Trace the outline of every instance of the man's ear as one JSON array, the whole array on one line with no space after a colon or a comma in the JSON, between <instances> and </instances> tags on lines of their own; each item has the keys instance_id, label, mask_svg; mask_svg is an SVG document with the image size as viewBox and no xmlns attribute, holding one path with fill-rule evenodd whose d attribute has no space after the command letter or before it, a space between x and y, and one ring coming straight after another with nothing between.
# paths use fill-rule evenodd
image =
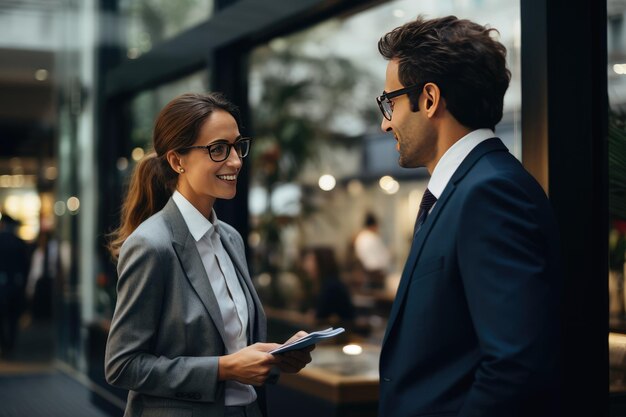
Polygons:
<instances>
[{"instance_id":1,"label":"man's ear","mask_svg":"<svg viewBox=\"0 0 626 417\"><path fill-rule=\"evenodd\" d=\"M437 111L443 104L443 99L441 95L441 91L437 84L433 83L427 83L423 89L422 96L422 100L425 104L424 107L427 117L433 117Z\"/></svg>"}]
</instances>

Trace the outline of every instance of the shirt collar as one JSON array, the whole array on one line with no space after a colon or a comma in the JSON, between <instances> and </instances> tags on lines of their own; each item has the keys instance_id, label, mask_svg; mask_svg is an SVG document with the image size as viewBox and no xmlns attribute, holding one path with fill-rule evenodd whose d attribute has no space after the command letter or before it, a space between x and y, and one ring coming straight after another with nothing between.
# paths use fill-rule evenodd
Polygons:
<instances>
[{"instance_id":1,"label":"shirt collar","mask_svg":"<svg viewBox=\"0 0 626 417\"><path fill-rule=\"evenodd\" d=\"M188 228L193 238L197 243L204 236L214 232L219 232L216 213L213 209L212 211L210 220L204 217L177 189L173 194L172 198L179 209Z\"/></svg>"},{"instance_id":2,"label":"shirt collar","mask_svg":"<svg viewBox=\"0 0 626 417\"><path fill-rule=\"evenodd\" d=\"M443 155L436 165L428 184L428 188L435 197L439 199L450 179L462 162L473 149L480 143L487 139L495 137L494 133L491 129L483 128L472 131L453 144Z\"/></svg>"}]
</instances>

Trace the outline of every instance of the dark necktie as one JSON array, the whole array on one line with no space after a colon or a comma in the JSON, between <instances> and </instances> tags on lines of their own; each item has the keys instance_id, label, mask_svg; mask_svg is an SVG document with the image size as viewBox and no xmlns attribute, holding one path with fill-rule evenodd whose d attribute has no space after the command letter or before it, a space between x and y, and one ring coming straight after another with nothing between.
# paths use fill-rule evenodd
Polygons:
<instances>
[{"instance_id":1,"label":"dark necktie","mask_svg":"<svg viewBox=\"0 0 626 417\"><path fill-rule=\"evenodd\" d=\"M420 203L418 214L414 230L414 235L417 233L423 224L430 210L438 199L431 193L429 189L426 189L423 195L422 199Z\"/></svg>"}]
</instances>

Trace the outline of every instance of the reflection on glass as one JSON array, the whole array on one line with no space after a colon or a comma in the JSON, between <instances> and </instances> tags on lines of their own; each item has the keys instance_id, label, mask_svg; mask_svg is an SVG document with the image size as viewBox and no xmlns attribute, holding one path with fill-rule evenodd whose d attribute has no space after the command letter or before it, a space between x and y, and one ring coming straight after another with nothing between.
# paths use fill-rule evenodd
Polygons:
<instances>
[{"instance_id":1,"label":"reflection on glass","mask_svg":"<svg viewBox=\"0 0 626 417\"><path fill-rule=\"evenodd\" d=\"M126 22L122 26L126 32L125 36L127 55L129 59L134 59L147 52L154 46L166 40L175 36L183 31L208 19L213 14L214 0L119 0L120 16L125 16Z\"/></svg>"},{"instance_id":2,"label":"reflection on glass","mask_svg":"<svg viewBox=\"0 0 626 417\"><path fill-rule=\"evenodd\" d=\"M425 188L427 179L424 171L399 169L394 139L380 131L381 115L374 99L383 91L387 63L379 54L376 43L383 34L421 14L430 17L454 15L494 27L500 31L500 40L508 49L508 66L513 77L505 98L503 121L497 126L497 132L514 155L521 157L520 9L518 0L457 1L451 0L397 0L356 13L333 18L305 30L272 40L251 52L249 73L249 98L252 110L255 146L252 152L252 186L255 192L250 194L251 224L260 244L254 247L253 270L273 277L260 292L267 305L284 308L303 292L280 282L284 271L299 272L299 251L303 246L326 245L333 247L342 266L342 277L352 289L358 288L359 276L351 270L350 247L353 237L361 226L366 211L373 211L381 219L380 232L387 245L393 248L395 263L388 273L391 278L401 269L408 251L417 205L411 205L410 191ZM300 190L299 212L278 214L269 202L277 189L289 182ZM370 317L385 317L394 294L359 294L359 302L368 315L367 323L384 323L384 319L371 321ZM380 329L372 329L371 334L381 335Z\"/></svg>"},{"instance_id":3,"label":"reflection on glass","mask_svg":"<svg viewBox=\"0 0 626 417\"><path fill-rule=\"evenodd\" d=\"M151 90L145 91L136 96L130 103L130 112L131 122L130 141L129 152L133 149L139 147L145 151L151 148L152 133L154 121L161 108L179 94L190 92L206 92L208 88L209 76L207 70L202 70L191 75ZM122 156L125 158L132 158L132 153ZM133 151L137 156L138 151Z\"/></svg>"},{"instance_id":4,"label":"reflection on glass","mask_svg":"<svg viewBox=\"0 0 626 417\"><path fill-rule=\"evenodd\" d=\"M609 173L609 210L610 216L609 239L609 298L610 328L614 333L609 336L610 362L610 392L626 392L626 364L623 353L625 337L621 333L626 333L626 287L624 280L626 273L626 111L626 36L624 29L624 20L626 16L626 3L616 0L608 0L607 5L607 49L608 53L607 62L609 109L608 147Z\"/></svg>"}]
</instances>

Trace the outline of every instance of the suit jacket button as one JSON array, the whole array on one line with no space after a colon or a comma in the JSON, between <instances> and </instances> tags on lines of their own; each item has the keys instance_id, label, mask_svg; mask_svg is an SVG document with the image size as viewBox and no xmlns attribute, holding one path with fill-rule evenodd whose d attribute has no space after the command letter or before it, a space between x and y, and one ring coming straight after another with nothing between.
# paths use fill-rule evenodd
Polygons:
<instances>
[{"instance_id":1,"label":"suit jacket button","mask_svg":"<svg viewBox=\"0 0 626 417\"><path fill-rule=\"evenodd\" d=\"M200 393L193 393L193 399L198 400L202 398L200 397L202 397Z\"/></svg>"},{"instance_id":2,"label":"suit jacket button","mask_svg":"<svg viewBox=\"0 0 626 417\"><path fill-rule=\"evenodd\" d=\"M391 378L384 377L383 380L385 382L391 382Z\"/></svg>"}]
</instances>

